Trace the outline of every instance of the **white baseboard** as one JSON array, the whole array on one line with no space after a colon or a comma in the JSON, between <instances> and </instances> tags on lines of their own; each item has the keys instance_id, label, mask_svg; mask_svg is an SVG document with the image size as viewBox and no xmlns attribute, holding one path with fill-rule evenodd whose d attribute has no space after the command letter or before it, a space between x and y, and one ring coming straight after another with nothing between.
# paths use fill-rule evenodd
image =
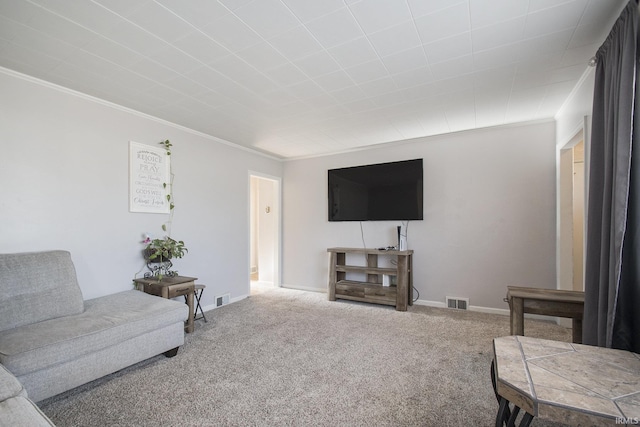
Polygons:
<instances>
[{"instance_id":1,"label":"white baseboard","mask_svg":"<svg viewBox=\"0 0 640 427\"><path fill-rule=\"evenodd\" d=\"M501 309L488 307L478 306L469 305L469 311L473 311L492 314L509 315L509 309ZM439 308L447 308L446 304L442 302L431 301L419 299L413 302L415 305L419 305L432 307Z\"/></svg>"},{"instance_id":2,"label":"white baseboard","mask_svg":"<svg viewBox=\"0 0 640 427\"><path fill-rule=\"evenodd\" d=\"M571 319L566 319L540 315L530 314L525 314L525 318L555 322L561 326L567 327L571 327ZM472 311L491 314L496 314L506 316L510 316L510 310L489 307L469 305L469 311ZM321 293L327 293L326 288L309 287L296 285L296 286L284 284L280 287L287 289ZM413 304L418 305L446 309L447 307L445 303L441 302L418 299ZM229 304L238 302L250 296L245 294L237 297L231 298ZM218 308L214 304L202 307L204 312ZM565 320L568 322L563 322Z\"/></svg>"},{"instance_id":3,"label":"white baseboard","mask_svg":"<svg viewBox=\"0 0 640 427\"><path fill-rule=\"evenodd\" d=\"M282 284L281 287L287 289L299 290L303 291L316 292L323 293L327 293L327 289L325 288L309 287L296 285L294 286L292 285Z\"/></svg>"}]
</instances>

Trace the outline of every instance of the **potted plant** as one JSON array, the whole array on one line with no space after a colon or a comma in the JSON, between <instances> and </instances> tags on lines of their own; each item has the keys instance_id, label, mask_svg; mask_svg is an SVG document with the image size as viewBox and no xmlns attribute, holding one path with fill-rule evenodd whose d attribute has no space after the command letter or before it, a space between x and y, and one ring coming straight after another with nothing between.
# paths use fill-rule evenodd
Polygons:
<instances>
[{"instance_id":1,"label":"potted plant","mask_svg":"<svg viewBox=\"0 0 640 427\"><path fill-rule=\"evenodd\" d=\"M156 276L160 282L164 276L175 276L177 272L171 270L172 264L172 259L181 258L189 251L185 246L184 241L171 238L171 227L175 205L173 199L173 180L174 176L169 163L170 181L163 183L163 187L167 190L166 199L169 204L169 219L162 225L162 229L166 234L164 238L151 239L147 234L142 243L146 245L143 254L150 272L145 273L145 277ZM168 139L159 143L165 148L167 156L171 156L171 149L172 145Z\"/></svg>"},{"instance_id":2,"label":"potted plant","mask_svg":"<svg viewBox=\"0 0 640 427\"><path fill-rule=\"evenodd\" d=\"M147 245L144 251L145 259L149 262L165 262L175 258L182 258L188 250L182 240L178 241L166 235L163 239L155 239L151 240L148 236L145 242Z\"/></svg>"}]
</instances>

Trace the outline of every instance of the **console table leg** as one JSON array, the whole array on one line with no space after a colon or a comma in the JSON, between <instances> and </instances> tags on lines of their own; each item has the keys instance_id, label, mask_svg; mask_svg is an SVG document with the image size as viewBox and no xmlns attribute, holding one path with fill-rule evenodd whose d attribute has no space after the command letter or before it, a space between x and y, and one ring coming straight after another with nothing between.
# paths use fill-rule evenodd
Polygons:
<instances>
[{"instance_id":1,"label":"console table leg","mask_svg":"<svg viewBox=\"0 0 640 427\"><path fill-rule=\"evenodd\" d=\"M572 320L572 339L573 343L582 344L582 319L574 318Z\"/></svg>"},{"instance_id":2,"label":"console table leg","mask_svg":"<svg viewBox=\"0 0 640 427\"><path fill-rule=\"evenodd\" d=\"M519 335L524 336L524 300L521 298L513 297L510 302L510 335Z\"/></svg>"}]
</instances>

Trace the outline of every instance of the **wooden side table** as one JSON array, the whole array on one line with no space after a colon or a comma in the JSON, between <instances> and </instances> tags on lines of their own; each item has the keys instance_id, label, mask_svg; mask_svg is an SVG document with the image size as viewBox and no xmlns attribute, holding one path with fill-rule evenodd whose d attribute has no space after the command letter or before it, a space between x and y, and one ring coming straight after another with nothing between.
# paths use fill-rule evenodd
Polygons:
<instances>
[{"instance_id":1,"label":"wooden side table","mask_svg":"<svg viewBox=\"0 0 640 427\"><path fill-rule=\"evenodd\" d=\"M142 290L146 293L169 299L185 295L189 309L189 316L186 322L185 331L188 333L192 333L194 329L194 290L196 277L174 276L172 277L164 277L159 281L156 277L134 279L134 282L142 286Z\"/></svg>"},{"instance_id":2,"label":"wooden side table","mask_svg":"<svg viewBox=\"0 0 640 427\"><path fill-rule=\"evenodd\" d=\"M511 327L510 332L511 335L524 335L524 314L527 313L559 317L572 318L572 338L574 343L582 343L582 323L584 307L584 292L563 290L508 286L506 301L509 303L510 311L510 323Z\"/></svg>"}]
</instances>

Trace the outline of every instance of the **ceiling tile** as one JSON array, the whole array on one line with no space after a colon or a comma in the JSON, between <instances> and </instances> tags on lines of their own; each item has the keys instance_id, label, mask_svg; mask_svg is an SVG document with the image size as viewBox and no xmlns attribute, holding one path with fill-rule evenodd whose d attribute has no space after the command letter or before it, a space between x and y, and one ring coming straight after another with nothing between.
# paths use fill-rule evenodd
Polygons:
<instances>
[{"instance_id":1,"label":"ceiling tile","mask_svg":"<svg viewBox=\"0 0 640 427\"><path fill-rule=\"evenodd\" d=\"M575 29L568 47L572 48L587 45L598 44L598 46L602 44L606 38L608 31L603 31L598 25L592 24L586 25L578 25Z\"/></svg>"},{"instance_id":2,"label":"ceiling tile","mask_svg":"<svg viewBox=\"0 0 640 427\"><path fill-rule=\"evenodd\" d=\"M325 51L320 51L311 55L295 60L294 63L303 72L310 77L314 77L333 72L342 69L333 58Z\"/></svg>"},{"instance_id":3,"label":"ceiling tile","mask_svg":"<svg viewBox=\"0 0 640 427\"><path fill-rule=\"evenodd\" d=\"M341 70L330 73L317 77L313 80L321 87L327 91L332 91L346 88L355 84L348 74Z\"/></svg>"},{"instance_id":4,"label":"ceiling tile","mask_svg":"<svg viewBox=\"0 0 640 427\"><path fill-rule=\"evenodd\" d=\"M138 61L140 57L138 53L109 39L99 37L89 43L85 48L86 51L91 52L110 61L126 67Z\"/></svg>"},{"instance_id":5,"label":"ceiling tile","mask_svg":"<svg viewBox=\"0 0 640 427\"><path fill-rule=\"evenodd\" d=\"M319 51L324 49L305 27L301 26L298 26L268 40L271 45L290 60L292 61Z\"/></svg>"},{"instance_id":6,"label":"ceiling tile","mask_svg":"<svg viewBox=\"0 0 640 427\"><path fill-rule=\"evenodd\" d=\"M599 25L601 30L605 30L606 34L629 2L622 0L609 1L590 0L588 3L580 20L579 25Z\"/></svg>"},{"instance_id":7,"label":"ceiling tile","mask_svg":"<svg viewBox=\"0 0 640 427\"><path fill-rule=\"evenodd\" d=\"M477 91L492 90L496 90L496 88L505 88L510 91L511 89L512 83L516 74L517 66L512 64L504 66L486 69L481 71L474 72L473 76L474 80L474 87Z\"/></svg>"},{"instance_id":8,"label":"ceiling tile","mask_svg":"<svg viewBox=\"0 0 640 427\"><path fill-rule=\"evenodd\" d=\"M390 74L396 74L413 69L427 66L427 60L421 45L420 47L411 48L407 50L390 55L381 59Z\"/></svg>"},{"instance_id":9,"label":"ceiling tile","mask_svg":"<svg viewBox=\"0 0 640 427\"><path fill-rule=\"evenodd\" d=\"M380 56L387 56L393 53L405 50L414 47L421 45L420 37L413 21L406 21L393 27L374 33L368 34L367 36L374 48Z\"/></svg>"},{"instance_id":10,"label":"ceiling tile","mask_svg":"<svg viewBox=\"0 0 640 427\"><path fill-rule=\"evenodd\" d=\"M473 51L476 52L518 42L523 39L524 30L526 17L524 16L475 29L472 32L472 37Z\"/></svg>"},{"instance_id":11,"label":"ceiling tile","mask_svg":"<svg viewBox=\"0 0 640 427\"><path fill-rule=\"evenodd\" d=\"M458 57L470 55L472 52L471 32L465 32L452 37L435 41L424 45L424 49L430 64L435 64L453 59Z\"/></svg>"},{"instance_id":12,"label":"ceiling tile","mask_svg":"<svg viewBox=\"0 0 640 427\"><path fill-rule=\"evenodd\" d=\"M410 8L412 14L414 18L433 13L450 7L460 3L467 3L469 0L431 0L427 1L423 0L408 0L408 4Z\"/></svg>"},{"instance_id":13,"label":"ceiling tile","mask_svg":"<svg viewBox=\"0 0 640 427\"><path fill-rule=\"evenodd\" d=\"M269 77L272 80L278 83L283 86L294 84L309 79L299 68L294 65L290 63L286 63L282 65L268 70L264 70L263 73Z\"/></svg>"},{"instance_id":14,"label":"ceiling tile","mask_svg":"<svg viewBox=\"0 0 640 427\"><path fill-rule=\"evenodd\" d=\"M243 59L252 66L260 70L263 70L277 67L289 61L266 42L263 41L237 52L237 56Z\"/></svg>"},{"instance_id":15,"label":"ceiling tile","mask_svg":"<svg viewBox=\"0 0 640 427\"><path fill-rule=\"evenodd\" d=\"M366 98L364 91L357 86L351 86L343 89L337 90L330 92L331 96L343 103L349 103L362 100Z\"/></svg>"},{"instance_id":16,"label":"ceiling tile","mask_svg":"<svg viewBox=\"0 0 640 427\"><path fill-rule=\"evenodd\" d=\"M204 132L240 145L277 155L305 156L350 149L375 143L519 121L553 118L586 70L586 63L602 43L628 0L181 0L96 0L80 2L53 0L0 0L0 66L42 79Z\"/></svg>"},{"instance_id":17,"label":"ceiling tile","mask_svg":"<svg viewBox=\"0 0 640 427\"><path fill-rule=\"evenodd\" d=\"M474 70L481 70L493 68L515 63L521 55L521 46L518 43L514 44L506 45L495 48L473 53L474 61Z\"/></svg>"},{"instance_id":18,"label":"ceiling tile","mask_svg":"<svg viewBox=\"0 0 640 427\"><path fill-rule=\"evenodd\" d=\"M31 18L26 25L37 30L37 31L72 45L80 47L86 46L91 41L98 37L95 33L74 22L47 11L43 9L39 9ZM55 34L55 36L50 36L50 34Z\"/></svg>"},{"instance_id":19,"label":"ceiling tile","mask_svg":"<svg viewBox=\"0 0 640 427\"><path fill-rule=\"evenodd\" d=\"M520 48L517 58L529 57L552 52L564 51L568 46L574 31L571 29L553 33L552 33L537 37L524 40L517 44Z\"/></svg>"},{"instance_id":20,"label":"ceiling tile","mask_svg":"<svg viewBox=\"0 0 640 427\"><path fill-rule=\"evenodd\" d=\"M344 7L344 2L341 0L324 0L320 1L298 0L282 0L285 5L297 16L300 21L305 22L326 14L328 14Z\"/></svg>"},{"instance_id":21,"label":"ceiling tile","mask_svg":"<svg viewBox=\"0 0 640 427\"><path fill-rule=\"evenodd\" d=\"M160 4L190 24L198 28L202 28L211 22L220 18L230 13L229 9L225 7L217 1L203 0L191 0L187 1L181 0L155 0Z\"/></svg>"},{"instance_id":22,"label":"ceiling tile","mask_svg":"<svg viewBox=\"0 0 640 427\"><path fill-rule=\"evenodd\" d=\"M345 69L345 72L353 79L356 84L359 84L385 77L389 74L383 62L379 60L376 60Z\"/></svg>"},{"instance_id":23,"label":"ceiling tile","mask_svg":"<svg viewBox=\"0 0 640 427\"><path fill-rule=\"evenodd\" d=\"M220 3L230 10L233 11L252 2L253 0L218 0L219 4Z\"/></svg>"},{"instance_id":24,"label":"ceiling tile","mask_svg":"<svg viewBox=\"0 0 640 427\"><path fill-rule=\"evenodd\" d=\"M160 40L143 29L127 21L122 21L119 25L110 32L104 35L108 38L119 44L128 48L145 56L152 54L169 45L165 42Z\"/></svg>"},{"instance_id":25,"label":"ceiling tile","mask_svg":"<svg viewBox=\"0 0 640 427\"><path fill-rule=\"evenodd\" d=\"M395 74L392 77L396 85L400 88L408 88L418 86L429 83L433 81L433 75L431 69L427 67L426 67L405 71L401 73Z\"/></svg>"},{"instance_id":26,"label":"ceiling tile","mask_svg":"<svg viewBox=\"0 0 640 427\"><path fill-rule=\"evenodd\" d=\"M474 0L469 2L472 28L474 29L523 16L527 13L529 5L529 0Z\"/></svg>"},{"instance_id":27,"label":"ceiling tile","mask_svg":"<svg viewBox=\"0 0 640 427\"><path fill-rule=\"evenodd\" d=\"M199 68L204 64L197 59L172 46L166 46L148 56L151 59L163 64L168 68L174 70L178 73L183 74Z\"/></svg>"},{"instance_id":28,"label":"ceiling tile","mask_svg":"<svg viewBox=\"0 0 640 427\"><path fill-rule=\"evenodd\" d=\"M243 22L249 26L263 38L269 38L282 33L298 25L299 21L280 0L259 0L238 8L235 13Z\"/></svg>"},{"instance_id":29,"label":"ceiling tile","mask_svg":"<svg viewBox=\"0 0 640 427\"><path fill-rule=\"evenodd\" d=\"M44 13L42 8L29 2L21 1L18 2L14 1L0 1L0 15L20 23L29 23L34 16Z\"/></svg>"},{"instance_id":30,"label":"ceiling tile","mask_svg":"<svg viewBox=\"0 0 640 427\"><path fill-rule=\"evenodd\" d=\"M179 74L175 71L158 62L146 57L141 57L138 61L128 66L128 69L157 82L167 81L179 76Z\"/></svg>"},{"instance_id":31,"label":"ceiling tile","mask_svg":"<svg viewBox=\"0 0 640 427\"><path fill-rule=\"evenodd\" d=\"M394 81L391 77L386 77L379 79L360 84L359 86L365 93L371 97L375 97L392 92L400 93L397 86ZM401 95L403 99L405 98Z\"/></svg>"},{"instance_id":32,"label":"ceiling tile","mask_svg":"<svg viewBox=\"0 0 640 427\"><path fill-rule=\"evenodd\" d=\"M191 96L198 95L202 93L210 92L206 87L201 85L193 80L184 78L182 75L171 80L162 83L170 88L179 92L187 96Z\"/></svg>"},{"instance_id":33,"label":"ceiling tile","mask_svg":"<svg viewBox=\"0 0 640 427\"><path fill-rule=\"evenodd\" d=\"M256 70L239 57L235 55L227 55L227 56L217 59L207 65L231 79L239 78L243 78L248 75L252 75Z\"/></svg>"},{"instance_id":34,"label":"ceiling tile","mask_svg":"<svg viewBox=\"0 0 640 427\"><path fill-rule=\"evenodd\" d=\"M288 86L288 90L296 97L300 99L304 99L311 98L317 96L323 95L325 92L323 88L322 88L312 80L305 80L305 81L292 85Z\"/></svg>"},{"instance_id":35,"label":"ceiling tile","mask_svg":"<svg viewBox=\"0 0 640 427\"><path fill-rule=\"evenodd\" d=\"M528 38L538 36L542 34L552 33L568 29L572 29L577 26L586 6L587 0L576 1L560 4L554 7L542 10L538 12L528 14L526 17L526 23L524 29L524 37Z\"/></svg>"},{"instance_id":36,"label":"ceiling tile","mask_svg":"<svg viewBox=\"0 0 640 427\"><path fill-rule=\"evenodd\" d=\"M196 30L173 42L172 45L189 55L193 57L197 57L201 62L208 63L225 56L229 55L229 50L219 44L203 33L198 30Z\"/></svg>"},{"instance_id":37,"label":"ceiling tile","mask_svg":"<svg viewBox=\"0 0 640 427\"><path fill-rule=\"evenodd\" d=\"M362 63L374 60L379 58L367 38L363 37L356 39L329 49L327 50L332 56L341 66L345 68L361 64Z\"/></svg>"},{"instance_id":38,"label":"ceiling tile","mask_svg":"<svg viewBox=\"0 0 640 427\"><path fill-rule=\"evenodd\" d=\"M235 80L236 82L252 92L256 94L261 95L278 89L279 85L271 80L267 77L260 73L256 71L256 72L240 77L236 77Z\"/></svg>"},{"instance_id":39,"label":"ceiling tile","mask_svg":"<svg viewBox=\"0 0 640 427\"><path fill-rule=\"evenodd\" d=\"M3 42L0 45L0 65L7 68L16 70L40 78L44 78L60 66L61 62L60 58L53 57L42 52L38 51L10 42ZM72 76L63 78L65 83L71 80Z\"/></svg>"},{"instance_id":40,"label":"ceiling tile","mask_svg":"<svg viewBox=\"0 0 640 427\"><path fill-rule=\"evenodd\" d=\"M181 19L176 19L176 15L157 3L151 2L138 9L128 17L129 20L160 39L170 43L180 38L193 31L193 27Z\"/></svg>"},{"instance_id":41,"label":"ceiling tile","mask_svg":"<svg viewBox=\"0 0 640 427\"><path fill-rule=\"evenodd\" d=\"M351 4L349 7L359 24L366 33L373 33L388 28L412 18L411 13L407 5L406 0L369 0Z\"/></svg>"},{"instance_id":42,"label":"ceiling tile","mask_svg":"<svg viewBox=\"0 0 640 427\"><path fill-rule=\"evenodd\" d=\"M473 63L473 55L464 55L451 60L443 61L430 65L432 75L435 80L439 80L447 78L456 77L473 73L474 64Z\"/></svg>"},{"instance_id":43,"label":"ceiling tile","mask_svg":"<svg viewBox=\"0 0 640 427\"><path fill-rule=\"evenodd\" d=\"M202 28L202 31L212 38L212 39L233 52L243 49L261 41L263 39L249 27L233 14L228 14L214 21Z\"/></svg>"},{"instance_id":44,"label":"ceiling tile","mask_svg":"<svg viewBox=\"0 0 640 427\"><path fill-rule=\"evenodd\" d=\"M151 2L153 0L141 0L133 2L129 0L92 0L119 15L126 18L140 8Z\"/></svg>"},{"instance_id":45,"label":"ceiling tile","mask_svg":"<svg viewBox=\"0 0 640 427\"><path fill-rule=\"evenodd\" d=\"M100 33L107 32L115 28L121 19L120 15L116 14L99 4L94 2L67 2L55 0L34 0L34 2L40 5L44 8L77 23L81 23L82 26L90 30ZM19 2L13 1L13 6L19 9Z\"/></svg>"},{"instance_id":46,"label":"ceiling tile","mask_svg":"<svg viewBox=\"0 0 640 427\"><path fill-rule=\"evenodd\" d=\"M305 26L325 48L329 48L363 36L363 33L348 8L345 7L329 14L320 17L306 23Z\"/></svg>"},{"instance_id":47,"label":"ceiling tile","mask_svg":"<svg viewBox=\"0 0 640 427\"><path fill-rule=\"evenodd\" d=\"M450 37L470 30L469 15L469 7L467 3L460 3L449 8L441 10L437 12L417 18L415 21L422 43L426 44L444 38Z\"/></svg>"}]
</instances>

